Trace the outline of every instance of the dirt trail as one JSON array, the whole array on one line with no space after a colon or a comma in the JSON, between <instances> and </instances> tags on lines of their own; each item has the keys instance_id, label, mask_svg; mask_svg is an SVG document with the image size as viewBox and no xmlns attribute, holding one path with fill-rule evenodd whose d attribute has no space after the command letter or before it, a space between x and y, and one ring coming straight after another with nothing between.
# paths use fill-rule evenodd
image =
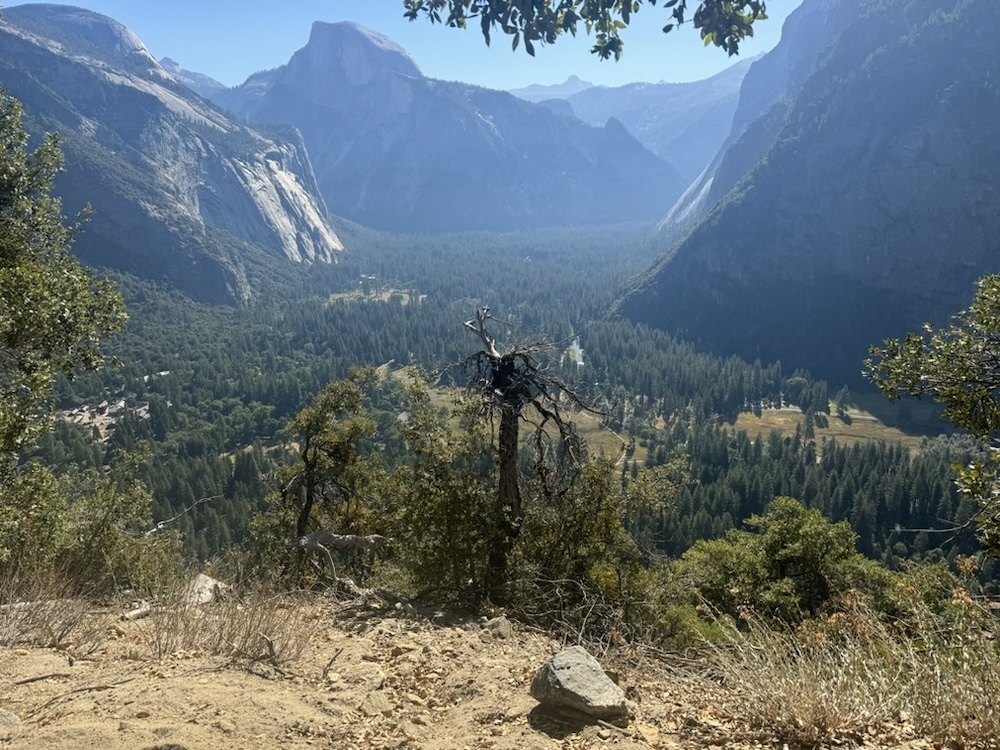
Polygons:
<instances>
[{"instance_id":1,"label":"dirt trail","mask_svg":"<svg viewBox=\"0 0 1000 750\"><path fill-rule=\"evenodd\" d=\"M712 711L710 698L696 687L701 683L672 675L654 663L616 663L636 715L627 729L598 725L570 725L540 713L528 690L535 671L562 645L543 634L514 627L512 633L495 633L478 621L447 626L393 610L351 611L327 601L310 605L302 657L280 668L181 651L159 660L151 658L151 626L143 621L127 622L106 614L109 639L87 658L72 659L72 647L62 650L36 648L0 649L0 747L15 750L260 750L278 748L333 748L547 750L585 748L727 748L782 747L754 739L752 733ZM914 741L897 747L918 750L932 745Z\"/></svg>"}]
</instances>

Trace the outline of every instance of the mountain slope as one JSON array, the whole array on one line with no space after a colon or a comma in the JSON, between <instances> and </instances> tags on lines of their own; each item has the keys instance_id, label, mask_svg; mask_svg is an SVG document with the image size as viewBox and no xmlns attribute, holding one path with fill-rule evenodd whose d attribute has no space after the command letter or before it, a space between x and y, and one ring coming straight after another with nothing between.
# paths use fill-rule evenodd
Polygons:
<instances>
[{"instance_id":1,"label":"mountain slope","mask_svg":"<svg viewBox=\"0 0 1000 750\"><path fill-rule=\"evenodd\" d=\"M773 107L747 126L742 144L756 131L762 157L683 242L674 247L618 306L629 317L683 333L716 350L811 367L825 377L857 378L867 347L931 320L939 322L970 301L975 277L1000 269L1000 127L995 114L1000 110L1000 64L992 42L1000 31L1000 7L988 0L889 0L861 7L853 0L824 3L806 0L802 12L821 7L856 18L827 40L792 36L781 45L823 45L824 51L796 94L778 109ZM739 142L722 158L722 165L746 157Z\"/></svg>"},{"instance_id":2,"label":"mountain slope","mask_svg":"<svg viewBox=\"0 0 1000 750\"><path fill-rule=\"evenodd\" d=\"M684 183L674 169L646 150L617 122L598 129L501 92L425 78L403 49L385 37L351 23L316 23L307 46L295 53L287 65L251 77L242 86L215 94L215 102L254 123L291 123L303 133L326 204L337 214L374 228L394 230L489 229L651 219L662 213L663 203L678 195Z\"/></svg>"},{"instance_id":3,"label":"mountain slope","mask_svg":"<svg viewBox=\"0 0 1000 750\"><path fill-rule=\"evenodd\" d=\"M617 87L591 87L564 97L571 105L575 114L587 123L602 124L610 117L618 118L634 137L654 153L676 167L686 181L694 180L714 157L730 132L742 81L754 59L747 59L706 80L688 83L635 83Z\"/></svg>"},{"instance_id":4,"label":"mountain slope","mask_svg":"<svg viewBox=\"0 0 1000 750\"><path fill-rule=\"evenodd\" d=\"M824 0L820 2L806 2L789 15L783 26L782 41L769 53L753 60L744 76L730 131L703 172L694 179L682 196L670 209L661 225L665 238L674 239L681 237L727 195L765 155L774 143L791 101L798 95L827 53L829 47L839 39L848 25L865 13L869 3L865 0Z\"/></svg>"},{"instance_id":5,"label":"mountain slope","mask_svg":"<svg viewBox=\"0 0 1000 750\"><path fill-rule=\"evenodd\" d=\"M0 85L24 103L30 128L61 133L68 169L57 185L69 213L91 203L95 214L75 247L84 261L170 281L199 299L225 302L251 294L244 274L249 258L267 253L297 261L329 261L342 247L329 221L305 152L293 132L282 138L267 137L233 122L172 78L129 30L110 18L66 6L28 5L5 9L0 24Z\"/></svg>"}]
</instances>

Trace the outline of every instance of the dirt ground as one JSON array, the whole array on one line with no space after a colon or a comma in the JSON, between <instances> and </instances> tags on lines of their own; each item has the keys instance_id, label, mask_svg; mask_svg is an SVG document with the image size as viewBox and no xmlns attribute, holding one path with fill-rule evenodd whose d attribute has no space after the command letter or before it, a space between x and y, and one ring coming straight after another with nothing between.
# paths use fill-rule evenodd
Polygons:
<instances>
[{"instance_id":1,"label":"dirt ground","mask_svg":"<svg viewBox=\"0 0 1000 750\"><path fill-rule=\"evenodd\" d=\"M154 659L158 637L149 620L125 621L116 610L91 614L105 638L93 652L83 656L70 638L57 648L0 648L0 747L15 750L259 750L277 748L361 748L539 750L587 748L738 748L783 747L714 712L702 682L685 678L652 658L605 657L605 669L614 668L633 705L634 717L627 727L575 723L543 714L528 693L534 672L563 645L545 634L519 627L423 616L388 606L359 608L316 599L302 618L302 654L293 661L252 660L181 650ZM914 750L933 747L922 740L894 746Z\"/></svg>"}]
</instances>

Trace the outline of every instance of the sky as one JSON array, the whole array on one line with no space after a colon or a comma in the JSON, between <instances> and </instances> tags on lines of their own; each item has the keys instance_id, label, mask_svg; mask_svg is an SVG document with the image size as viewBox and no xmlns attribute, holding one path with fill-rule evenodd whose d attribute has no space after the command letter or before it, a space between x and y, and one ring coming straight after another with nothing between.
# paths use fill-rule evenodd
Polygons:
<instances>
[{"instance_id":1,"label":"sky","mask_svg":"<svg viewBox=\"0 0 1000 750\"><path fill-rule=\"evenodd\" d=\"M402 15L402 0L168 0L79 0L70 4L108 15L133 30L156 58L171 57L187 70L204 73L229 86L240 84L252 73L282 65L307 42L312 21L354 21L390 37L408 51L426 77L461 81L496 89L520 88L532 84L559 84L573 74L594 84L614 86L641 81L683 82L707 78L739 61L715 47L705 48L696 32L687 26L664 35L660 29L669 21L669 10L644 5L621 36L626 44L622 61L602 61L588 51L593 42L581 30L575 39L566 35L554 45L537 48L533 59L520 48L514 53L505 34L494 35L491 48L486 46L478 28L452 29L422 21L408 22ZM755 38L744 43L740 58L770 50L779 40L782 21L803 0L767 0L769 19L755 24ZM0 1L0 10L24 3Z\"/></svg>"}]
</instances>

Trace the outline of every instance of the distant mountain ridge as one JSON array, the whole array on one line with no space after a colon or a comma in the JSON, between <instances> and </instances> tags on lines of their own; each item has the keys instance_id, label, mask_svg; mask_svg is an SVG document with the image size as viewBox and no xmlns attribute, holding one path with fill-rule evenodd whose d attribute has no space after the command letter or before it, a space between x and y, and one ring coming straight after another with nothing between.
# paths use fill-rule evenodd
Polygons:
<instances>
[{"instance_id":1,"label":"distant mountain ridge","mask_svg":"<svg viewBox=\"0 0 1000 750\"><path fill-rule=\"evenodd\" d=\"M646 147L676 168L687 181L694 180L715 156L730 132L742 82L751 65L757 58L748 58L707 79L689 83L634 83L616 87L593 86L565 96L577 117L591 124L603 124L610 117L615 117Z\"/></svg>"},{"instance_id":2,"label":"distant mountain ridge","mask_svg":"<svg viewBox=\"0 0 1000 750\"><path fill-rule=\"evenodd\" d=\"M541 84L532 84L522 88L509 89L509 93L524 100L536 103L551 99L564 99L594 86L594 84L582 80L575 75L570 75L564 83L547 85Z\"/></svg>"},{"instance_id":3,"label":"distant mountain ridge","mask_svg":"<svg viewBox=\"0 0 1000 750\"><path fill-rule=\"evenodd\" d=\"M661 227L669 237L680 237L731 191L744 176L763 158L771 145L792 100L797 96L823 59L825 54L850 24L864 14L869 4L861 0L847 2L824 0L820 2L806 2L787 17L782 34L788 41L777 45L771 52L753 59L743 78L730 130L706 169L691 184L661 222ZM809 43L796 43L808 39Z\"/></svg>"},{"instance_id":4,"label":"distant mountain ridge","mask_svg":"<svg viewBox=\"0 0 1000 750\"><path fill-rule=\"evenodd\" d=\"M138 38L118 22L90 11L58 5L24 5L4 9L0 22L0 86L24 103L30 129L61 132L68 168L56 186L71 213L89 202L96 212L75 247L85 261L170 281L196 298L223 302L251 295L245 273L249 257L264 252L298 261L329 262L343 247L331 225L303 145L293 130L279 137L267 136L234 122L179 83L152 56Z\"/></svg>"},{"instance_id":5,"label":"distant mountain ridge","mask_svg":"<svg viewBox=\"0 0 1000 750\"><path fill-rule=\"evenodd\" d=\"M787 19L781 44L747 73L729 147L720 155L700 220L620 303L619 310L630 318L678 332L715 350L810 368L826 377L857 378L868 347L930 321L941 322L970 301L976 277L1000 270L1000 93L1000 62L993 43L1000 31L1000 6L990 0L931 0L920 4L902 0L808 0Z\"/></svg>"},{"instance_id":6,"label":"distant mountain ridge","mask_svg":"<svg viewBox=\"0 0 1000 750\"><path fill-rule=\"evenodd\" d=\"M643 147L617 122L598 129L504 93L463 84L426 79L404 50L389 39L353 23L316 23L306 46L295 53L285 66L250 77L243 85L212 95L217 104L254 123L286 123L302 131L326 205L336 214L378 229L412 231L495 229L656 219L685 185L677 171Z\"/></svg>"},{"instance_id":7,"label":"distant mountain ridge","mask_svg":"<svg viewBox=\"0 0 1000 750\"><path fill-rule=\"evenodd\" d=\"M210 99L211 95L227 88L224 84L204 74L184 69L178 62L168 57L160 58L159 64L176 79L205 98Z\"/></svg>"}]
</instances>

